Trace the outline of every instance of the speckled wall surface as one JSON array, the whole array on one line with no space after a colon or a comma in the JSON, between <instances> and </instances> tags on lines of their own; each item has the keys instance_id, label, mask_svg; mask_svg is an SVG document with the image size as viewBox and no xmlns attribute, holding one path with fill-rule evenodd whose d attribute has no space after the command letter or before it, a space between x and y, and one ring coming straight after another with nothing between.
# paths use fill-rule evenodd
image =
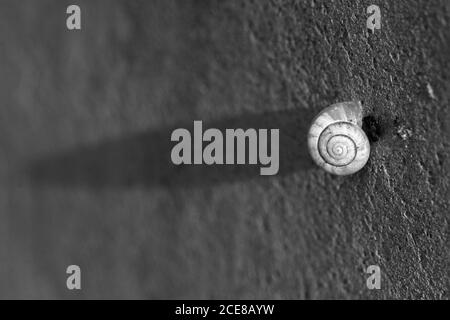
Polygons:
<instances>
[{"instance_id":1,"label":"speckled wall surface","mask_svg":"<svg viewBox=\"0 0 450 320\"><path fill-rule=\"evenodd\" d=\"M82 7L82 31L70 32L65 28L67 1L1 0L0 11L0 298L263 298L308 299L449 298L449 251L448 234L450 166L450 6L448 1L313 1L218 1L74 1ZM170 134L173 128L184 127L192 130L193 120L203 120L205 126L220 128L256 127L280 129L280 173L273 177L261 177L257 168L248 166L176 167L170 163ZM333 103L350 100L362 100L367 114L366 127L372 139L372 154L365 168L351 177L334 177L314 165L307 152L306 135L310 121L321 109ZM372 3L381 6L383 27L372 35L366 33L366 7ZM82 291L76 292L66 290L66 266L77 263L82 269ZM382 267L382 290L367 290L365 268L373 263Z\"/></svg>"}]
</instances>

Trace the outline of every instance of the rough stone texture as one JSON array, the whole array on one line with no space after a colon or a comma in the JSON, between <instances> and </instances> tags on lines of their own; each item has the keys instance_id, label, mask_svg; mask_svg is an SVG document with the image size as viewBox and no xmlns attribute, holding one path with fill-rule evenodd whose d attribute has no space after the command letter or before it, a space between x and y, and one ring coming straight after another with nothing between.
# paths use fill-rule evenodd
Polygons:
<instances>
[{"instance_id":1,"label":"rough stone texture","mask_svg":"<svg viewBox=\"0 0 450 320\"><path fill-rule=\"evenodd\" d=\"M0 69L2 73L0 120L0 298L279 298L294 299L341 298L449 299L449 260L448 233L450 165L449 121L450 77L450 7L448 1L314 1L261 0L161 1L76 1L83 9L83 31L70 33L65 27L67 1L0 1ZM278 177L260 177L256 167L175 167L170 164L170 131L177 127L191 128L193 119L204 120L206 126L222 128L252 127L281 128L281 168ZM350 177L334 177L314 166L308 156L305 141L310 119L323 108L337 101L362 100L367 111L366 128L373 140L370 161L362 171ZM67 291L65 268L72 263L82 266L83 286L81 293ZM382 9L382 30L369 35L366 30L366 7L377 3ZM367 290L365 268L375 263L382 269L382 291Z\"/></svg>"}]
</instances>

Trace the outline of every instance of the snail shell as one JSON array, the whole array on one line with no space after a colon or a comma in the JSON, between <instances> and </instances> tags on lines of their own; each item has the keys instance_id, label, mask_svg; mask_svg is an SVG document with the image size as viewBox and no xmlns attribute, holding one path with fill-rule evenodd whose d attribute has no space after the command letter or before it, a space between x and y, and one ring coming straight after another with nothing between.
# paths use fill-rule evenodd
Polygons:
<instances>
[{"instance_id":1,"label":"snail shell","mask_svg":"<svg viewBox=\"0 0 450 320\"><path fill-rule=\"evenodd\" d=\"M352 174L362 169L367 162L370 154L370 146L368 138L362 129L362 107L360 102L343 102L332 105L321 112L313 121L308 134L308 145L310 153L314 161L327 172L338 175L347 175Z\"/></svg>"}]
</instances>

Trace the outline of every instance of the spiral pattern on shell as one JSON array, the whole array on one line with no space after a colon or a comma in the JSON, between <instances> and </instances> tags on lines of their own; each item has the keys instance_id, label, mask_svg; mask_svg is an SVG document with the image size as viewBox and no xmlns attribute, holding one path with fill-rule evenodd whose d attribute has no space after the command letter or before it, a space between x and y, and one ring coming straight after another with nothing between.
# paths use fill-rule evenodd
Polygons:
<instances>
[{"instance_id":1,"label":"spiral pattern on shell","mask_svg":"<svg viewBox=\"0 0 450 320\"><path fill-rule=\"evenodd\" d=\"M358 171L367 163L370 152L370 145L367 137L362 128L362 108L359 102L346 102L333 105L322 111L314 120L308 135L308 144L310 153L314 161L325 170L331 173L339 175L346 175L354 173Z\"/></svg>"}]
</instances>

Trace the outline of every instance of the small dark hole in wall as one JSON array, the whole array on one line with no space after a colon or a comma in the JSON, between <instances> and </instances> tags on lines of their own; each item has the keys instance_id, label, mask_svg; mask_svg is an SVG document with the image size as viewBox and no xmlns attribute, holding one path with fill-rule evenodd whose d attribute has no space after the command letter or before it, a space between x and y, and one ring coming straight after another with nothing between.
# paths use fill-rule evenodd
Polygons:
<instances>
[{"instance_id":1,"label":"small dark hole in wall","mask_svg":"<svg viewBox=\"0 0 450 320\"><path fill-rule=\"evenodd\" d=\"M377 142L380 138L382 134L382 132L381 127L379 122L375 117L371 116L367 116L363 118L363 125L362 127L371 142Z\"/></svg>"}]
</instances>

